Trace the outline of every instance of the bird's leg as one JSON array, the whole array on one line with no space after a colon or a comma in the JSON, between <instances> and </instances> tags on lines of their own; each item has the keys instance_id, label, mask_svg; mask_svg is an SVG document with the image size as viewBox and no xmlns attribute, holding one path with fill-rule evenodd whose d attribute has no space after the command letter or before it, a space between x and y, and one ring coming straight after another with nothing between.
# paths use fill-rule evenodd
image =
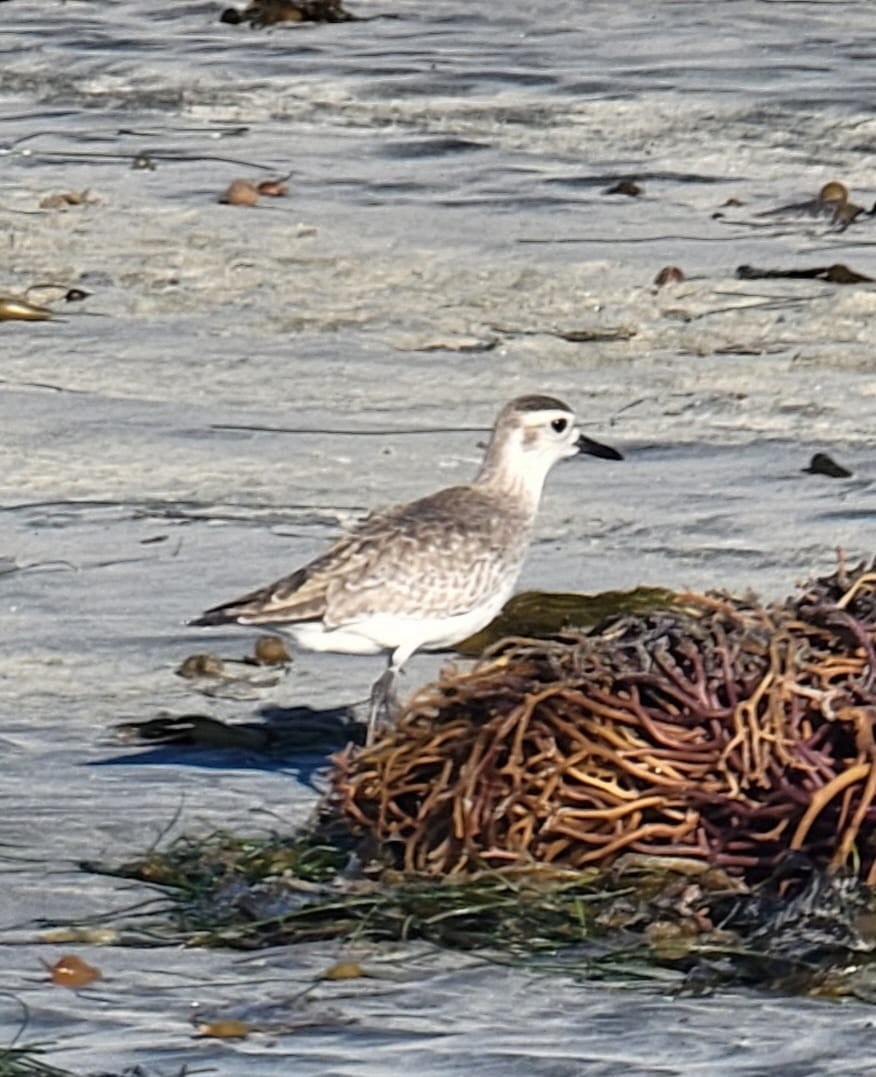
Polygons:
<instances>
[{"instance_id":1,"label":"bird's leg","mask_svg":"<svg viewBox=\"0 0 876 1077\"><path fill-rule=\"evenodd\" d=\"M366 740L366 745L372 744L381 725L392 720L398 709L398 702L396 688L398 673L397 667L391 662L382 675L377 679L372 687L370 695Z\"/></svg>"}]
</instances>

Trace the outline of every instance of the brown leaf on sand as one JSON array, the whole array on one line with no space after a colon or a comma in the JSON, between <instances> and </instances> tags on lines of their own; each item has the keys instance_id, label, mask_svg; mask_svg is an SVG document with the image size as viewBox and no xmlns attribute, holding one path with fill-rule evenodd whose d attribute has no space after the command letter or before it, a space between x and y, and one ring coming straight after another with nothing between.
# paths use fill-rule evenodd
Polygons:
<instances>
[{"instance_id":1,"label":"brown leaf on sand","mask_svg":"<svg viewBox=\"0 0 876 1077\"><path fill-rule=\"evenodd\" d=\"M52 966L47 966L52 982L56 985L74 989L82 987L102 978L102 974L100 970L92 966L74 954L61 956Z\"/></svg>"}]
</instances>

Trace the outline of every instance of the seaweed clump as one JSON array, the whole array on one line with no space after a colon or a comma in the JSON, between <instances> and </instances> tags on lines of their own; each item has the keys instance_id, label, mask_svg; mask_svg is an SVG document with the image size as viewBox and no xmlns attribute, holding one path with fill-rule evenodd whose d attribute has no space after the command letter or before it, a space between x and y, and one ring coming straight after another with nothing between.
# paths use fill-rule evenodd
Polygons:
<instances>
[{"instance_id":1,"label":"seaweed clump","mask_svg":"<svg viewBox=\"0 0 876 1077\"><path fill-rule=\"evenodd\" d=\"M0 1047L0 1077L74 1077L71 1071L54 1066L44 1059L46 1048L41 1045L28 1044L19 1046Z\"/></svg>"},{"instance_id":2,"label":"seaweed clump","mask_svg":"<svg viewBox=\"0 0 876 1077\"><path fill-rule=\"evenodd\" d=\"M612 616L590 633L569 629L565 598L559 623L537 625L548 639L514 638L497 644L469 674L451 671L415 696L395 727L369 748L349 747L335 759L332 788L313 827L298 835L184 837L119 867L82 866L144 881L171 892L172 905L141 913L148 940L250 949L325 938L367 943L413 939L486 952L492 961L521 960L591 979L651 979L697 993L732 983L876 1000L876 854L872 826L876 813L876 569L840 570L808 585L793 599L771 606L721 594L675 596Z\"/></svg>"},{"instance_id":3,"label":"seaweed clump","mask_svg":"<svg viewBox=\"0 0 876 1077\"><path fill-rule=\"evenodd\" d=\"M302 22L333 23L355 21L357 17L344 9L341 0L252 0L241 10L230 8L225 9L220 16L220 22L235 25L246 23L257 29L280 24L292 24Z\"/></svg>"},{"instance_id":4,"label":"seaweed clump","mask_svg":"<svg viewBox=\"0 0 876 1077\"><path fill-rule=\"evenodd\" d=\"M789 991L876 999L876 980L870 955L876 946L872 892L849 874L826 875L801 856L793 856L770 878L750 889L726 872L693 859L623 855L608 869L566 870L544 866L441 877L404 874L385 869L363 872L349 851L326 836L242 838L220 833L202 839L182 838L116 868L85 864L90 869L158 884L172 892L173 902L156 922L153 909L127 925L126 937L166 943L251 949L325 939L358 943L423 939L440 946L482 951L495 961L519 960L588 979L651 980L701 994L727 984L749 984Z\"/></svg>"},{"instance_id":5,"label":"seaweed clump","mask_svg":"<svg viewBox=\"0 0 876 1077\"><path fill-rule=\"evenodd\" d=\"M30 1010L24 1001L15 995L4 991L2 993L4 1002L13 1004L21 1013L18 1029L8 1044L0 1044L0 1077L76 1077L68 1070L53 1065L44 1058L50 1045L34 1042L24 1042L23 1038L31 1019Z\"/></svg>"},{"instance_id":6,"label":"seaweed clump","mask_svg":"<svg viewBox=\"0 0 876 1077\"><path fill-rule=\"evenodd\" d=\"M876 884L873 822L876 817L876 565L849 570L842 563L833 575L808 583L796 597L770 606L725 594L686 595L671 609L613 619L591 634L572 633L557 641L507 640L493 648L471 672L450 671L414 697L394 728L366 750L349 748L335 759L333 808L382 860L406 871L439 876L537 864L576 869L608 866L623 853L694 858L753 884L768 878L790 853L802 853L817 870L849 869L869 885Z\"/></svg>"}]
</instances>

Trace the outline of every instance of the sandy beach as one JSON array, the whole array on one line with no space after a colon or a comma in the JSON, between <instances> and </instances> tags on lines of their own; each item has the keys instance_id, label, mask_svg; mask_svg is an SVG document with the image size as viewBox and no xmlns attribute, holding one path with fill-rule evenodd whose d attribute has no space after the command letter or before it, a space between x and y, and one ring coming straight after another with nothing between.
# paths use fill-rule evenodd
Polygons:
<instances>
[{"instance_id":1,"label":"sandy beach","mask_svg":"<svg viewBox=\"0 0 876 1077\"><path fill-rule=\"evenodd\" d=\"M499 16L460 2L355 6L374 21L258 31L219 24L220 4L160 5L160 19L132 4L13 2L5 6L0 83L0 229L6 253L0 289L50 303L53 320L0 322L0 924L8 970L0 1014L0 1049L15 1036L26 1006L25 1040L51 1044L48 1061L78 1073L266 1073L391 1077L416 1064L421 1074L581 1075L861 1075L870 1063L873 1014L863 1005L745 995L678 1000L671 991L597 984L414 944L355 953L376 975L351 985L316 981L344 950L328 943L257 953L64 943L47 931L159 898L154 890L79 871L79 860L120 860L178 833L287 831L305 822L321 790L321 757L269 762L257 755L121 745L115 724L192 711L243 722L266 706L345 707L362 703L381 660L296 653L290 671L270 684L233 683L212 694L174 672L188 654L208 649L239 658L256 638L245 630L202 633L184 624L205 608L293 569L370 508L470 478L499 405L519 392L546 391L575 405L587 432L622 449L625 462L569 461L552 474L521 587L590 591L643 584L787 595L800 580L832 570L839 546L851 562L872 556L876 498L873 330L876 284L736 277L736 267L848 266L876 278L875 220L866 216L839 232L821 217L758 217L762 210L812 197L826 180L840 178L869 209L876 124L869 111L873 17L867 3L703 5L511 5ZM103 979L76 994L50 984L43 964L73 950L102 969ZM245 207L218 204L232 178L288 177L289 195ZM204 1013L254 1018L263 1030L235 1043L198 1038L193 1026ZM802 472L814 452L827 452L853 473L843 480ZM405 676L408 691L433 676L445 657L417 656ZM88 191L81 204L41 208L47 194ZM680 265L687 279L658 289L653 281L663 265ZM638 198L604 192L624 176L642 185Z\"/></svg>"}]
</instances>

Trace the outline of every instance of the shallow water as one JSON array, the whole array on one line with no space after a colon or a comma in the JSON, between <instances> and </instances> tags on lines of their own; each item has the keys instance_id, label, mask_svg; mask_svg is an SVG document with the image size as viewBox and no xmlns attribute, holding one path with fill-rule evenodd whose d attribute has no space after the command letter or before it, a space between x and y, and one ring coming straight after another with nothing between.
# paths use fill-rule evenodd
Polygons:
<instances>
[{"instance_id":1,"label":"shallow water","mask_svg":"<svg viewBox=\"0 0 876 1077\"><path fill-rule=\"evenodd\" d=\"M276 769L253 757L120 747L109 735L113 723L193 710L244 720L261 704L348 705L364 698L374 662L300 654L282 685L204 698L172 671L194 649L239 654L252 643L245 633L196 634L182 623L206 606L290 569L369 507L469 477L498 404L518 391L545 390L576 404L588 429L626 452L623 465L587 460L556 469L521 586L593 589L651 583L788 593L798 579L831 570L837 545L852 559L872 555L875 512L873 286L840 287L820 281L736 281L735 267L847 264L876 277L871 217L839 233L813 217L757 217L759 211L811 197L827 179L842 178L865 207L873 204L872 7L869 3L577 4L349 3L367 22L254 31L218 23L219 5L10 1L0 34L0 234L6 249L0 292L51 282L93 293L48 324L0 324L0 570L1 826L6 985L31 1011L26 1038L56 1042L51 1060L82 1072L140 1064L157 1074L204 1064L221 1074L274 1072L281 1057L302 1074L398 1074L415 1061L422 1074L633 1074L836 1075L868 1072L873 1016L864 1006L733 994L694 1000L541 974L414 947L366 953L381 978L317 988L317 1027L290 1032L293 997L339 955L334 944L257 955L45 944L34 922L86 917L151 895L77 870L75 861L141 852L170 824L175 832L288 828L306 819L319 783L312 757ZM193 1039L190 1018L199 1008L233 1015L251 1005L266 1029L242 1044ZM72 948L104 969L105 980L75 996L48 986L41 964ZM233 177L290 174L290 196L245 209L215 202ZM828 451L855 473L846 481L802 474L813 451ZM44 194L90 189L96 201L62 210L39 209ZM629 339L573 344L562 333L621 329ZM1 1045L17 1028L17 1003L0 1005ZM656 271L675 262L686 282L655 290ZM644 186L639 199L604 193L619 177ZM435 672L439 658L411 662L411 687Z\"/></svg>"}]
</instances>

